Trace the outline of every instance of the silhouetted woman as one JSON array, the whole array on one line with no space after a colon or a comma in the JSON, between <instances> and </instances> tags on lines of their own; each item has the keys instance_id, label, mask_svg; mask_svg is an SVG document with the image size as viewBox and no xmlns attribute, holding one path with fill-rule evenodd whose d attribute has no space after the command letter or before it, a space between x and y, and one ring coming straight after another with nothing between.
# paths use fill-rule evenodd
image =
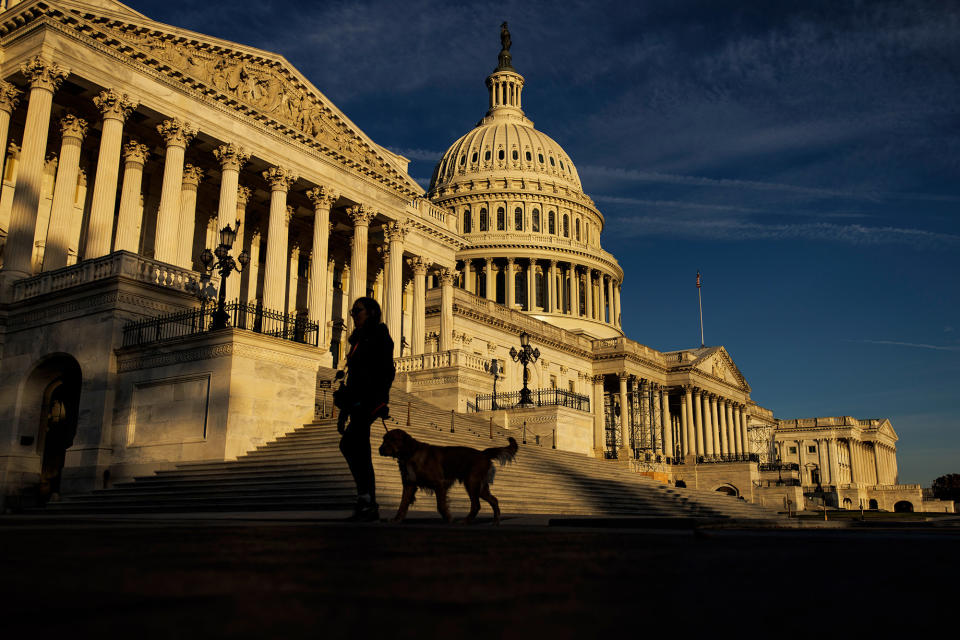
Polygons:
<instances>
[{"instance_id":1,"label":"silhouetted woman","mask_svg":"<svg viewBox=\"0 0 960 640\"><path fill-rule=\"evenodd\" d=\"M340 449L346 459L357 487L358 500L350 520L367 522L380 519L375 494L375 479L371 456L370 437L370 425L379 417L388 415L389 392L395 373L393 358L393 343L386 325L382 323L380 306L373 298L361 297L354 302L351 312L355 328L348 340L350 347L347 357L346 397L345 408L349 422L345 427L343 419L337 424L342 436Z\"/></svg>"}]
</instances>

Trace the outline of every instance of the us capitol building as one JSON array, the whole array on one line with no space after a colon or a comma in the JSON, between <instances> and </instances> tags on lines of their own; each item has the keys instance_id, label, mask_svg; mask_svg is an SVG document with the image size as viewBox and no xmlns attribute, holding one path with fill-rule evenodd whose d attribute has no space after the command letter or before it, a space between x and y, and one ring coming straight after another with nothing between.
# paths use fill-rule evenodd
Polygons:
<instances>
[{"instance_id":1,"label":"us capitol building","mask_svg":"<svg viewBox=\"0 0 960 640\"><path fill-rule=\"evenodd\" d=\"M601 245L604 215L582 188L574 162L556 141L536 129L521 107L525 79L512 65L509 33L504 24L497 67L486 79L490 99L480 123L448 147L425 192L407 173L408 160L374 142L280 55L161 24L113 0L0 0L0 149L4 149L0 201L0 499L39 485L66 494L87 491L183 461L231 459L313 418L318 385L342 361L352 299L369 293L379 299L396 346L397 386L441 407L490 416L500 426L526 429L527 437L675 484L717 490L764 504L895 510L952 509L952 505L922 500L920 486L897 484L896 433L888 420L835 417L781 420L751 399L748 381L722 345L660 352L624 336L621 314L623 269ZM509 355L523 333L540 356L528 368L533 406L519 406L523 369ZM225 279L225 304L216 307L222 266L241 268ZM206 330L214 307L227 328Z\"/></svg>"}]
</instances>

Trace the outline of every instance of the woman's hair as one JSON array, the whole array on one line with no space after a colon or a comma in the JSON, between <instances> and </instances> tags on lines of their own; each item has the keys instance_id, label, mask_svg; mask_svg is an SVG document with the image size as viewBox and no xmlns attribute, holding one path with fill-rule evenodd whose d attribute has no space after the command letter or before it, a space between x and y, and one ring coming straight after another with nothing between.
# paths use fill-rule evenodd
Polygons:
<instances>
[{"instance_id":1,"label":"woman's hair","mask_svg":"<svg viewBox=\"0 0 960 640\"><path fill-rule=\"evenodd\" d=\"M365 327L371 328L381 323L382 321L382 311L378 302L374 299L370 297L361 297L355 300L354 304L360 304L363 306L367 313L368 318L365 324Z\"/></svg>"}]
</instances>

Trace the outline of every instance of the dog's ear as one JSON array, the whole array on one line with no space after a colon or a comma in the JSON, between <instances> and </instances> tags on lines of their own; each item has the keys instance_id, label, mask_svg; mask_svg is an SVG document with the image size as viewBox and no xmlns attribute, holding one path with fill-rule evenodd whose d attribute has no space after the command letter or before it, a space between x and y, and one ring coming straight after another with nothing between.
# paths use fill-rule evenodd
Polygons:
<instances>
[{"instance_id":1,"label":"dog's ear","mask_svg":"<svg viewBox=\"0 0 960 640\"><path fill-rule=\"evenodd\" d=\"M416 440L406 432L398 429L401 441L399 449L401 454L405 456L405 457L414 454L416 447Z\"/></svg>"}]
</instances>

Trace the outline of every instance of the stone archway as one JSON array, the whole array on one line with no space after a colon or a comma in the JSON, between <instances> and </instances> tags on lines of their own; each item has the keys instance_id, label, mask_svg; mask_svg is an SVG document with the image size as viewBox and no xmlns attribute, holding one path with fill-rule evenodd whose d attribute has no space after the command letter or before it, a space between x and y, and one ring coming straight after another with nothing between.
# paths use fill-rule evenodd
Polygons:
<instances>
[{"instance_id":1,"label":"stone archway","mask_svg":"<svg viewBox=\"0 0 960 640\"><path fill-rule=\"evenodd\" d=\"M848 509L848 510L853 508L853 504L852 500L848 497L842 499L842 508L844 509Z\"/></svg>"},{"instance_id":2,"label":"stone archway","mask_svg":"<svg viewBox=\"0 0 960 640\"><path fill-rule=\"evenodd\" d=\"M715 491L721 493L731 496L736 497L740 495L738 489L734 486L730 484L726 484L720 486L715 489Z\"/></svg>"},{"instance_id":3,"label":"stone archway","mask_svg":"<svg viewBox=\"0 0 960 640\"><path fill-rule=\"evenodd\" d=\"M59 494L66 451L73 444L77 429L82 375L80 366L72 356L60 353L49 356L38 362L25 380L20 394L18 431L21 436L34 439L39 460L39 479L37 493L39 500L44 502Z\"/></svg>"},{"instance_id":4,"label":"stone archway","mask_svg":"<svg viewBox=\"0 0 960 640\"><path fill-rule=\"evenodd\" d=\"M909 513L915 511L912 503L908 501L903 500L895 503L894 506L894 512L901 513Z\"/></svg>"},{"instance_id":5,"label":"stone archway","mask_svg":"<svg viewBox=\"0 0 960 640\"><path fill-rule=\"evenodd\" d=\"M877 510L879 509L877 500L875 499L870 499L868 505L868 509L871 510Z\"/></svg>"}]
</instances>

